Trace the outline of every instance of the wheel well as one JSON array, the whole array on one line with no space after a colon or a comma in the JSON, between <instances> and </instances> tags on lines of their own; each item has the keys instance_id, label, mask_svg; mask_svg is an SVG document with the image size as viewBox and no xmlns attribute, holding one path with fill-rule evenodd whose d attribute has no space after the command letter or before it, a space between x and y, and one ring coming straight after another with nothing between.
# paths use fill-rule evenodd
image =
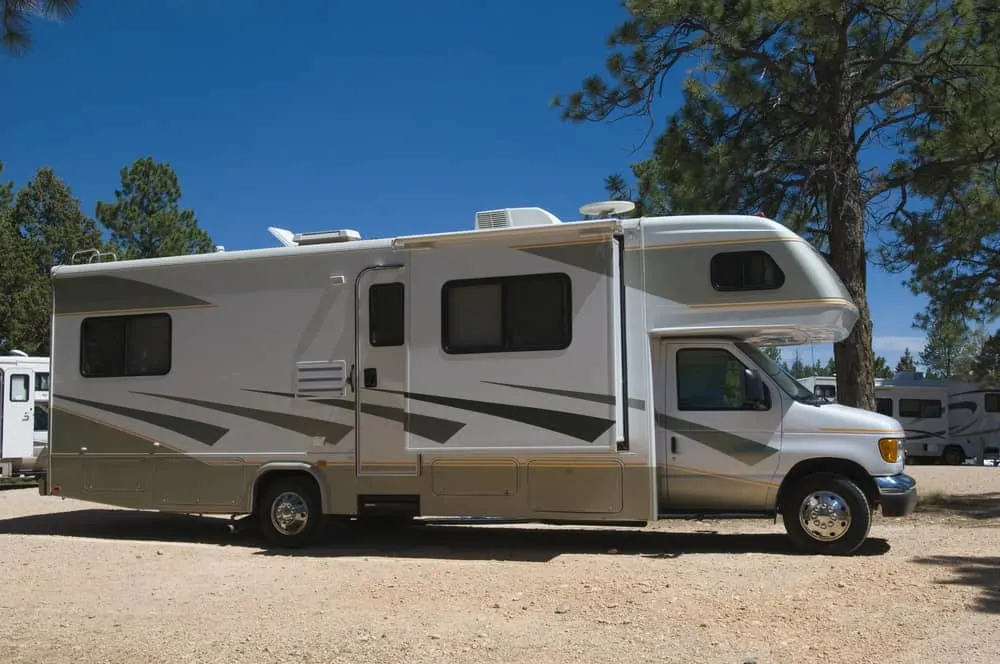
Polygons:
<instances>
[{"instance_id":1,"label":"wheel well","mask_svg":"<svg viewBox=\"0 0 1000 664\"><path fill-rule=\"evenodd\" d=\"M834 458L818 458L802 461L795 465L785 477L779 488L776 500L776 508L780 511L785 494L800 480L806 476L818 473L830 473L842 475L854 481L865 495L873 509L878 497L877 488L873 479L860 465L855 462L844 459Z\"/></svg>"},{"instance_id":2,"label":"wheel well","mask_svg":"<svg viewBox=\"0 0 1000 664\"><path fill-rule=\"evenodd\" d=\"M306 480L311 486L316 493L317 497L322 501L323 494L317 478L312 474L305 470L293 469L275 469L263 472L255 481L252 489L251 504L251 513L256 514L260 498L276 481L290 478Z\"/></svg>"}]
</instances>

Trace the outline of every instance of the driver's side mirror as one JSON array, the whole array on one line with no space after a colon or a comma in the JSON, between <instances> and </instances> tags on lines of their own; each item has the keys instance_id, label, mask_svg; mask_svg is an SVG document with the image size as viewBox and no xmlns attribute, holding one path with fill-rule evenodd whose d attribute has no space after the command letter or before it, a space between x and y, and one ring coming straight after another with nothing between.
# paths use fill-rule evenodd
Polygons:
<instances>
[{"instance_id":1,"label":"driver's side mirror","mask_svg":"<svg viewBox=\"0 0 1000 664\"><path fill-rule=\"evenodd\" d=\"M745 400L755 408L761 409L765 409L769 407L766 387L760 375L756 370L746 369L744 378L745 388Z\"/></svg>"}]
</instances>

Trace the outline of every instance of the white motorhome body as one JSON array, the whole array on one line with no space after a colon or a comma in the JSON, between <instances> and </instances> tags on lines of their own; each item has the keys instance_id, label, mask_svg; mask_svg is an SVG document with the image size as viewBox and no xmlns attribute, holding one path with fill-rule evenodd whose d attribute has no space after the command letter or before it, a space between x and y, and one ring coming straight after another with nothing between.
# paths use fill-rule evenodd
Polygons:
<instances>
[{"instance_id":1,"label":"white motorhome body","mask_svg":"<svg viewBox=\"0 0 1000 664\"><path fill-rule=\"evenodd\" d=\"M967 381L926 379L920 372L898 372L893 378L875 380L876 411L894 418L903 426L906 436L905 448L907 460L914 462L936 460L952 465L960 465L971 459L980 459L983 463L1000 455L1000 387ZM803 385L812 386L816 394L836 400L835 378L814 376L802 379Z\"/></svg>"},{"instance_id":2,"label":"white motorhome body","mask_svg":"<svg viewBox=\"0 0 1000 664\"><path fill-rule=\"evenodd\" d=\"M37 460L47 442L49 386L49 357L30 356L20 351L12 351L0 357L0 476L32 474L37 472Z\"/></svg>"},{"instance_id":3,"label":"white motorhome body","mask_svg":"<svg viewBox=\"0 0 1000 664\"><path fill-rule=\"evenodd\" d=\"M804 549L847 552L858 548L868 532L872 508L892 516L913 510L916 484L903 473L900 426L889 417L817 401L753 345L833 342L848 335L858 316L845 288L817 251L786 227L765 218L738 215L603 219L564 223L538 207L479 212L475 230L365 241L350 231L295 236L275 229L285 247L59 267L53 269L53 405L47 481L40 492L123 506L198 513L252 514L268 541L297 546L315 536L319 513L364 518L371 515L504 517L554 522L645 523L658 518L695 515L783 516L790 535Z\"/></svg>"}]
</instances>

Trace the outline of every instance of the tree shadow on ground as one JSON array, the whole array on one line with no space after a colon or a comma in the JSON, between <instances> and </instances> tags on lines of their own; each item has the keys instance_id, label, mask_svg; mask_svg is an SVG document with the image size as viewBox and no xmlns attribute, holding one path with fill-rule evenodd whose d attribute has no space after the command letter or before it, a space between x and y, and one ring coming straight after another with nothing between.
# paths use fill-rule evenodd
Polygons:
<instances>
[{"instance_id":1,"label":"tree shadow on ground","mask_svg":"<svg viewBox=\"0 0 1000 664\"><path fill-rule=\"evenodd\" d=\"M268 550L252 532L229 533L227 526L229 519L114 509L86 509L0 520L0 534L55 536L130 541L178 542L256 548L259 555L322 557L382 557L545 562L564 554L617 554L659 558L675 558L683 555L720 553L731 554L762 553L780 555L798 555L784 533L734 534L703 529L690 532L666 532L645 529L589 528L570 526L543 529L521 525L448 525L417 523L410 525L378 528L352 521L330 521L320 541L308 548L289 550ZM883 556L890 548L886 540L872 537L854 555Z\"/></svg>"},{"instance_id":2,"label":"tree shadow on ground","mask_svg":"<svg viewBox=\"0 0 1000 664\"><path fill-rule=\"evenodd\" d=\"M948 515L962 516L968 518L980 520L1000 518L1000 491L976 494L953 494L935 493L920 497L915 514Z\"/></svg>"},{"instance_id":3,"label":"tree shadow on ground","mask_svg":"<svg viewBox=\"0 0 1000 664\"><path fill-rule=\"evenodd\" d=\"M955 575L951 578L939 579L934 582L943 585L965 585L980 589L980 595L976 598L975 609L985 613L1000 613L1000 556L932 556L911 559L914 563L941 567L947 569Z\"/></svg>"}]
</instances>

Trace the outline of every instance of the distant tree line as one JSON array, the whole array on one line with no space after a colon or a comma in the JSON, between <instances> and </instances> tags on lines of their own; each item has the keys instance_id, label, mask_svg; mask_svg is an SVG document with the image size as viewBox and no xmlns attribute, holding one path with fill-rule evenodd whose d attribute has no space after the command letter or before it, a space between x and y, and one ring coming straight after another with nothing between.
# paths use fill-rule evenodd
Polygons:
<instances>
[{"instance_id":1,"label":"distant tree line","mask_svg":"<svg viewBox=\"0 0 1000 664\"><path fill-rule=\"evenodd\" d=\"M72 263L75 253L95 249L116 254L118 259L148 258L214 251L214 245L208 233L199 227L194 212L180 207L181 189L177 177L170 165L144 156L120 171L120 187L107 202L97 202L94 219L86 215L68 185L49 167L39 168L32 179L21 189L15 189L13 182L0 180L0 353L16 349L35 355L48 355L51 307L50 273L53 266ZM79 256L77 262L91 260L92 256ZM0 161L0 176L4 166Z\"/></svg>"}]
</instances>

